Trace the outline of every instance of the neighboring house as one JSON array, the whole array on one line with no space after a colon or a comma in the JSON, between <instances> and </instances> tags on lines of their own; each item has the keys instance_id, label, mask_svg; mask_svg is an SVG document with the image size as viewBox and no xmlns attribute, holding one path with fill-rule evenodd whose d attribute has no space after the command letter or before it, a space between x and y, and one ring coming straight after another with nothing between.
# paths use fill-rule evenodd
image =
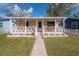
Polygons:
<instances>
[{"instance_id":1,"label":"neighboring house","mask_svg":"<svg viewBox=\"0 0 79 59\"><path fill-rule=\"evenodd\" d=\"M68 29L79 29L79 19L75 19L69 18L67 20L66 18L65 25L66 23L65 28Z\"/></svg>"},{"instance_id":2,"label":"neighboring house","mask_svg":"<svg viewBox=\"0 0 79 59\"><path fill-rule=\"evenodd\" d=\"M74 33L78 34L79 32L79 19L71 18L69 18L65 20L65 32Z\"/></svg>"},{"instance_id":3,"label":"neighboring house","mask_svg":"<svg viewBox=\"0 0 79 59\"><path fill-rule=\"evenodd\" d=\"M1 17L0 22L0 33L9 33L10 31L10 25L9 27L10 23L9 19L2 19Z\"/></svg>"}]
</instances>

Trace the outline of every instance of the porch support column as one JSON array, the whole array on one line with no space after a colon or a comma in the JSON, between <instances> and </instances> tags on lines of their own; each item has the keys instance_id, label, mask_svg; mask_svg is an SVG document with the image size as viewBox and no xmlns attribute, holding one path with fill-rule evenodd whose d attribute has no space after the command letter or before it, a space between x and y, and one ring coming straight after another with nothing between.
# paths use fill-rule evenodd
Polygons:
<instances>
[{"instance_id":1,"label":"porch support column","mask_svg":"<svg viewBox=\"0 0 79 59\"><path fill-rule=\"evenodd\" d=\"M56 33L56 25L57 23L55 19L55 21L55 35Z\"/></svg>"},{"instance_id":2,"label":"porch support column","mask_svg":"<svg viewBox=\"0 0 79 59\"><path fill-rule=\"evenodd\" d=\"M10 17L10 34L12 34L12 19Z\"/></svg>"},{"instance_id":3,"label":"porch support column","mask_svg":"<svg viewBox=\"0 0 79 59\"><path fill-rule=\"evenodd\" d=\"M59 19L56 19L55 22L55 35L57 32L58 29L59 31L58 26L59 22L57 20Z\"/></svg>"},{"instance_id":4,"label":"porch support column","mask_svg":"<svg viewBox=\"0 0 79 59\"><path fill-rule=\"evenodd\" d=\"M64 17L63 24L63 32L65 35L65 19Z\"/></svg>"},{"instance_id":5,"label":"porch support column","mask_svg":"<svg viewBox=\"0 0 79 59\"><path fill-rule=\"evenodd\" d=\"M26 18L25 21L25 35L27 31L26 30Z\"/></svg>"},{"instance_id":6,"label":"porch support column","mask_svg":"<svg viewBox=\"0 0 79 59\"><path fill-rule=\"evenodd\" d=\"M35 39L37 35L37 20L36 18L36 22L35 33Z\"/></svg>"},{"instance_id":7,"label":"porch support column","mask_svg":"<svg viewBox=\"0 0 79 59\"><path fill-rule=\"evenodd\" d=\"M44 18L43 21L43 30L42 28L43 32L43 39L44 37Z\"/></svg>"}]
</instances>

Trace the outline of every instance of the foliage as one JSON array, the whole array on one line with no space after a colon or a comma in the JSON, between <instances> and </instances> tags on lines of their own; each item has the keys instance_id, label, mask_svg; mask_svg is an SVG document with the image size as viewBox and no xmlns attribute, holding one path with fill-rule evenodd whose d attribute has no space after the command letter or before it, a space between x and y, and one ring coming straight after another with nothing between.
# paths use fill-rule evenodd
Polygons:
<instances>
[{"instance_id":1,"label":"foliage","mask_svg":"<svg viewBox=\"0 0 79 59\"><path fill-rule=\"evenodd\" d=\"M63 17L61 16L66 17L67 17L71 16L73 11L78 7L79 7L79 4L73 3L51 3L53 4L49 4L48 10L47 13L48 11L48 16L54 16L52 17L57 16Z\"/></svg>"}]
</instances>

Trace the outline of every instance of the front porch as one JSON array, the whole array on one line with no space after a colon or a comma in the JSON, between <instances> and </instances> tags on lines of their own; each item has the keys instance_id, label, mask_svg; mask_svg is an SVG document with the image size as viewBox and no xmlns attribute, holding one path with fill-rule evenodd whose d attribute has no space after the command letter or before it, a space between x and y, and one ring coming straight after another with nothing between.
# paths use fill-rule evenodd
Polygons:
<instances>
[{"instance_id":1,"label":"front porch","mask_svg":"<svg viewBox=\"0 0 79 59\"><path fill-rule=\"evenodd\" d=\"M30 36L37 37L38 33L41 33L41 36L44 37L55 35L65 35L65 21L66 17L10 17L10 34L13 35L21 35Z\"/></svg>"}]
</instances>

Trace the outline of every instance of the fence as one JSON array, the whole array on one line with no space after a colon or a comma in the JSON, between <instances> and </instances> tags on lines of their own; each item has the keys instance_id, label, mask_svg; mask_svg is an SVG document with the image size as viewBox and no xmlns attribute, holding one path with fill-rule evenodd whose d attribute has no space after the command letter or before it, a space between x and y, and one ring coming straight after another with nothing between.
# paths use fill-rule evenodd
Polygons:
<instances>
[{"instance_id":1,"label":"fence","mask_svg":"<svg viewBox=\"0 0 79 59\"><path fill-rule=\"evenodd\" d=\"M65 32L72 33L79 33L79 29L65 29Z\"/></svg>"}]
</instances>

